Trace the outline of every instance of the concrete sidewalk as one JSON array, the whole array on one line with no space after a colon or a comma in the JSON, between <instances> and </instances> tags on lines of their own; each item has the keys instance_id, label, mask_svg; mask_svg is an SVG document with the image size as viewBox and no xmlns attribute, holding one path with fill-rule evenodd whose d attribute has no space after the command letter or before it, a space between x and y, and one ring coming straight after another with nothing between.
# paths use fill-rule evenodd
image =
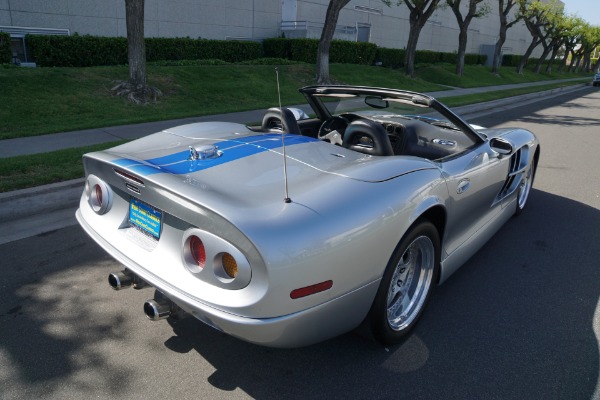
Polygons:
<instances>
[{"instance_id":1,"label":"concrete sidewalk","mask_svg":"<svg viewBox=\"0 0 600 400\"><path fill-rule=\"evenodd\" d=\"M0 193L0 244L2 244L59 229L76 224L74 214L84 187L84 178L5 193ZM0 141L0 158L21 155L42 153L55 150L125 139L135 139L171 127L188 123L204 121L225 121L243 123L260 122L266 109L243 112L147 123L54 134L28 138L4 140ZM577 85L461 107L453 108L454 112L469 120L538 101L542 97L546 99L566 93L580 90L589 85L588 82ZM543 85L550 82L537 82L526 84L497 86L484 88L461 89L430 93L435 97L443 97L528 86ZM306 110L307 105L299 106Z\"/></svg>"},{"instance_id":2,"label":"concrete sidewalk","mask_svg":"<svg viewBox=\"0 0 600 400\"><path fill-rule=\"evenodd\" d=\"M256 110L214 115L144 123L93 129L4 140L0 140L0 158L31 154L38 154L62 149L86 146L120 140L130 140L142 137L175 126L197 122L212 121L232 122L245 124L254 123L261 121L267 109ZM534 82L474 88L461 88L425 93L431 96L439 98L518 88L544 85L549 84L579 80L582 78L574 78L561 80ZM457 112L462 115L467 115L464 110L472 110L476 105L456 108ZM296 107L308 111L311 109L306 105L296 105L290 107Z\"/></svg>"}]
</instances>

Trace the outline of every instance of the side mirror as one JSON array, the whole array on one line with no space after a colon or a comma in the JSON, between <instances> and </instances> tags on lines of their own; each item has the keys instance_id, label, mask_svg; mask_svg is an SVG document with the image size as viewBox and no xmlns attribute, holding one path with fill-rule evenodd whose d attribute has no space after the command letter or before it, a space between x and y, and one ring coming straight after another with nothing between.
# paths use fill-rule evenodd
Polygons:
<instances>
[{"instance_id":1,"label":"side mirror","mask_svg":"<svg viewBox=\"0 0 600 400\"><path fill-rule=\"evenodd\" d=\"M504 156L509 155L513 153L514 149L511 143L507 140L503 138L492 138L490 141L490 148L501 156Z\"/></svg>"}]
</instances>

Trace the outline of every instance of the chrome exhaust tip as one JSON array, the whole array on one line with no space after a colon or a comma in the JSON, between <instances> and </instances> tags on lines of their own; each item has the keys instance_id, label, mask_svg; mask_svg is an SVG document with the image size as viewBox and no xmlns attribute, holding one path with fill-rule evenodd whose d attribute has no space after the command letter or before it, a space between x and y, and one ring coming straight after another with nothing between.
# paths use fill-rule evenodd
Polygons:
<instances>
[{"instance_id":1,"label":"chrome exhaust tip","mask_svg":"<svg viewBox=\"0 0 600 400\"><path fill-rule=\"evenodd\" d=\"M156 321L168 318L171 313L171 303L164 301L159 301L155 299L150 299L145 302L143 306L144 312L147 318L152 321Z\"/></svg>"},{"instance_id":2,"label":"chrome exhaust tip","mask_svg":"<svg viewBox=\"0 0 600 400\"><path fill-rule=\"evenodd\" d=\"M134 284L134 280L132 274L128 274L124 271L119 271L121 272L110 273L108 277L108 282L112 289L116 290L120 290L125 289L130 287Z\"/></svg>"}]
</instances>

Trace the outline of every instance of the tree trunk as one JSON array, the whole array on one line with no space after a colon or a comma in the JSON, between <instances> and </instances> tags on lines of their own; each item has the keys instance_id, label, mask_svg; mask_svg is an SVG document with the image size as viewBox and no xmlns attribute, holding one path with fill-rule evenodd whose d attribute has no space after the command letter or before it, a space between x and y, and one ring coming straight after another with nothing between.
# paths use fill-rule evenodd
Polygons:
<instances>
[{"instance_id":1,"label":"tree trunk","mask_svg":"<svg viewBox=\"0 0 600 400\"><path fill-rule=\"evenodd\" d=\"M584 53L583 61L582 70L588 73L590 72L591 68L591 51L589 52Z\"/></svg>"},{"instance_id":2,"label":"tree trunk","mask_svg":"<svg viewBox=\"0 0 600 400\"><path fill-rule=\"evenodd\" d=\"M147 84L146 61L144 35L144 0L125 0L128 50L129 76L129 83L137 89L145 88Z\"/></svg>"},{"instance_id":3,"label":"tree trunk","mask_svg":"<svg viewBox=\"0 0 600 400\"><path fill-rule=\"evenodd\" d=\"M531 43L522 58L517 67L516 72L519 74L523 74L523 70L526 65L528 60L532 53L535 48L539 45L540 41L538 37L534 37Z\"/></svg>"},{"instance_id":4,"label":"tree trunk","mask_svg":"<svg viewBox=\"0 0 600 400\"><path fill-rule=\"evenodd\" d=\"M414 67L417 44L422 29L428 19L433 13L437 7L440 0L412 0L404 0L404 2L410 10L409 21L410 25L409 36L406 48L405 59L405 73L413 79L415 75L415 71Z\"/></svg>"},{"instance_id":5,"label":"tree trunk","mask_svg":"<svg viewBox=\"0 0 600 400\"><path fill-rule=\"evenodd\" d=\"M463 27L461 27L459 34L459 44L458 49L456 69L455 71L458 76L462 76L464 72L464 62L467 43L467 34L468 24L466 27L463 23Z\"/></svg>"},{"instance_id":6,"label":"tree trunk","mask_svg":"<svg viewBox=\"0 0 600 400\"><path fill-rule=\"evenodd\" d=\"M405 73L409 76L414 78L415 74L414 66L415 62L416 49L421 28L417 23L414 24L411 22L409 34L405 55L405 62L404 60L405 68Z\"/></svg>"},{"instance_id":7,"label":"tree trunk","mask_svg":"<svg viewBox=\"0 0 600 400\"><path fill-rule=\"evenodd\" d=\"M506 25L501 24L499 32L499 37L496 43L494 52L494 56L492 66L492 73L497 74L501 65L502 61L502 48L506 40L507 33L507 29Z\"/></svg>"},{"instance_id":8,"label":"tree trunk","mask_svg":"<svg viewBox=\"0 0 600 400\"><path fill-rule=\"evenodd\" d=\"M507 24L507 18L511 10L517 3L515 0L507 0L505 7L505 0L498 0L499 9L499 16L500 24L498 40L497 40L494 51L494 56L492 64L492 73L497 74L502 64L502 48L506 40L507 34L507 30L518 22L521 18L517 18Z\"/></svg>"},{"instance_id":9,"label":"tree trunk","mask_svg":"<svg viewBox=\"0 0 600 400\"><path fill-rule=\"evenodd\" d=\"M559 73L562 73L564 69L567 65L568 59L569 54L571 54L571 57L573 57L573 54L572 47L567 46L565 50L565 53L564 58L559 67L558 70Z\"/></svg>"},{"instance_id":10,"label":"tree trunk","mask_svg":"<svg viewBox=\"0 0 600 400\"><path fill-rule=\"evenodd\" d=\"M348 4L350 0L330 0L326 15L325 21L318 46L316 69L317 75L316 79L318 85L331 84L329 72L329 53L331 44L335 31L339 15L339 13L344 6Z\"/></svg>"},{"instance_id":11,"label":"tree trunk","mask_svg":"<svg viewBox=\"0 0 600 400\"><path fill-rule=\"evenodd\" d=\"M560 48L560 44L555 44L552 49L552 53L549 60L545 70L546 73L551 73L552 67L556 59L558 52Z\"/></svg>"},{"instance_id":12,"label":"tree trunk","mask_svg":"<svg viewBox=\"0 0 600 400\"><path fill-rule=\"evenodd\" d=\"M593 68L593 71L591 72L598 73L600 70L600 57L596 62Z\"/></svg>"},{"instance_id":13,"label":"tree trunk","mask_svg":"<svg viewBox=\"0 0 600 400\"><path fill-rule=\"evenodd\" d=\"M546 46L542 54L537 62L535 67L534 69L534 73L540 73L541 67L551 50L551 48L550 46Z\"/></svg>"}]
</instances>

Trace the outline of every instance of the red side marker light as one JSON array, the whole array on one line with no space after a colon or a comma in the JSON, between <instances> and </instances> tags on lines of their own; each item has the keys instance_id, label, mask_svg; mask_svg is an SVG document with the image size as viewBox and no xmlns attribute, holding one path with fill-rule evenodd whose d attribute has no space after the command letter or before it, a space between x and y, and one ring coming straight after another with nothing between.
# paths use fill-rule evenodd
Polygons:
<instances>
[{"instance_id":1,"label":"red side marker light","mask_svg":"<svg viewBox=\"0 0 600 400\"><path fill-rule=\"evenodd\" d=\"M333 285L333 281L331 280L326 281L309 286L293 290L290 294L291 299L296 299L304 297L324 291L330 289Z\"/></svg>"}]
</instances>

